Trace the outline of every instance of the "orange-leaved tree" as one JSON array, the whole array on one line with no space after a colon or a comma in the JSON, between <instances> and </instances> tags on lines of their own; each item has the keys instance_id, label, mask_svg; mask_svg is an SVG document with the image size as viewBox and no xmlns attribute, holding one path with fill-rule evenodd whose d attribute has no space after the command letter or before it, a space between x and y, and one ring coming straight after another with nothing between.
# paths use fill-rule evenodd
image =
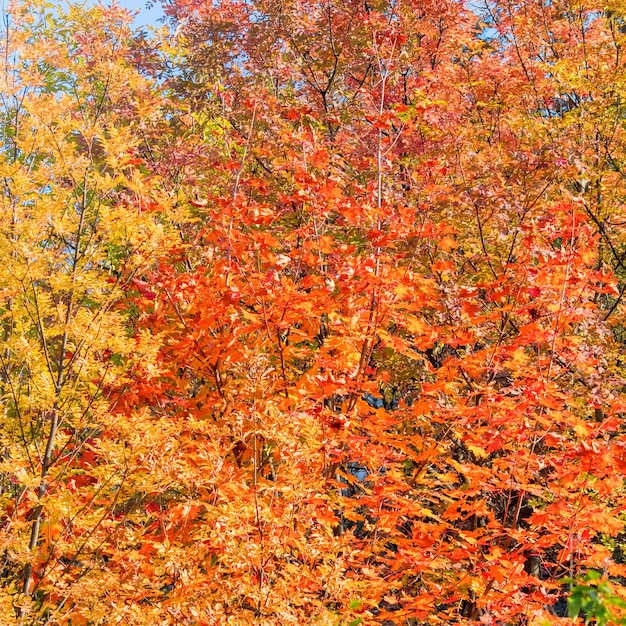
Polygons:
<instances>
[{"instance_id":1,"label":"orange-leaved tree","mask_svg":"<svg viewBox=\"0 0 626 626\"><path fill-rule=\"evenodd\" d=\"M557 68L572 80L584 65L604 68L616 19L589 4L569 13L566 7L488 5L482 12L457 4L326 2L170 2L165 6L178 25L179 66L170 83L186 117L188 154L195 157L184 182L199 227L168 268L160 267L152 280L162 285L157 312L148 308L146 322L170 337L162 358L170 364L176 417L184 422L188 448L176 452L189 471L184 540L176 545L176 524L170 524L178 571L206 588L193 604L206 621L233 620L238 623L416 623L424 621L557 621L564 615L562 578L595 567L619 576L612 546L622 530L624 451L621 439L619 347L605 319L619 304L619 285L607 255L608 235L590 204L571 141L588 142L587 161L598 142L581 118L592 95L580 98L581 110L558 108ZM555 60L533 19L544 16L564 40ZM188 588L174 584L168 602L189 605ZM611 109L599 122L622 132L619 120ZM519 42L519 28L534 56L532 66ZM604 195L605 211L618 210L617 197ZM185 560L187 540L193 544L197 561Z\"/></svg>"}]
</instances>

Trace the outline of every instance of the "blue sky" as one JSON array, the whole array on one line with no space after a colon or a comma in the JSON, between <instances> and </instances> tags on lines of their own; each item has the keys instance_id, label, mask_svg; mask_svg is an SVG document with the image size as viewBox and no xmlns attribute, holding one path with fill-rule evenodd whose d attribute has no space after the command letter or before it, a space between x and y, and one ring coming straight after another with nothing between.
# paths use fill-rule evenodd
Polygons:
<instances>
[{"instance_id":1,"label":"blue sky","mask_svg":"<svg viewBox=\"0 0 626 626\"><path fill-rule=\"evenodd\" d=\"M135 21L136 26L149 25L155 26L159 25L157 21L163 14L160 4L156 1L151 9L146 9L146 0L118 0L119 5L134 11L139 9L139 13Z\"/></svg>"}]
</instances>

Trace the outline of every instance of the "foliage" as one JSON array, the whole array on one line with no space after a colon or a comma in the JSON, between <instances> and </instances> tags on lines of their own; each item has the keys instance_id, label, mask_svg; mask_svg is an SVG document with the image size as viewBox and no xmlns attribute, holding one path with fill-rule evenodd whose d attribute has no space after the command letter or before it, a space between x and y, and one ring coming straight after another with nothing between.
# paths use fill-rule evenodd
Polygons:
<instances>
[{"instance_id":1,"label":"foliage","mask_svg":"<svg viewBox=\"0 0 626 626\"><path fill-rule=\"evenodd\" d=\"M60 7L37 1L10 7L4 31L1 120L4 193L0 219L0 393L3 407L0 430L0 614L5 624L258 624L401 625L478 622L489 624L566 623L566 595L572 619L621 624L626 457L624 434L625 221L623 13L621 4L494 0L486 3L337 0L167 0L168 23L150 35L132 30L129 13L118 7Z\"/></svg>"},{"instance_id":2,"label":"foliage","mask_svg":"<svg viewBox=\"0 0 626 626\"><path fill-rule=\"evenodd\" d=\"M577 584L572 588L568 600L568 612L571 617L577 618L582 612L585 618L585 625L594 620L600 626L608 624L623 624L626 620L625 618L616 616L610 609L614 606L620 609L626 609L626 601L623 597L616 595L610 583L606 581L600 581L602 574L596 570L590 570L583 579L582 583ZM564 581L574 583L574 580Z\"/></svg>"}]
</instances>

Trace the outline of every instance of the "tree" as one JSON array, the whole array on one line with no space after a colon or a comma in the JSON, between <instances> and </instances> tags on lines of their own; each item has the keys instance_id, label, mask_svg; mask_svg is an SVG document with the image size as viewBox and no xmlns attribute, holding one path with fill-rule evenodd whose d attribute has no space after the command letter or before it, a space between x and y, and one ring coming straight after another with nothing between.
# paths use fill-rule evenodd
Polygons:
<instances>
[{"instance_id":1,"label":"tree","mask_svg":"<svg viewBox=\"0 0 626 626\"><path fill-rule=\"evenodd\" d=\"M164 4L172 25L149 37L129 30L127 13L118 8L71 9L67 14L38 5L15 9L7 28L3 119L5 176L3 348L3 616L20 624L281 624L558 623L564 618L569 584L594 569L614 578L623 576L624 451L621 346L623 303L620 149L622 141L620 8L527 1L469 6L459 3L227 0L219 3L173 0ZM585 600L596 614L620 620L622 588L604 582L574 587L571 604ZM608 597L612 611L585 598Z\"/></svg>"},{"instance_id":2,"label":"tree","mask_svg":"<svg viewBox=\"0 0 626 626\"><path fill-rule=\"evenodd\" d=\"M217 5L171 2L168 9L180 25L185 53L174 83L202 130L210 161L199 164L188 188L203 223L196 241L207 249L173 284L195 285L169 314L184 339L168 357L186 368L182 388L208 388L209 406L225 406L214 418L219 425L234 409L247 426L228 442L219 463L242 465L248 450L248 477L233 510L242 511L246 500L268 512L284 495L274 476L287 461L275 439L295 412L320 425L319 449L333 451L320 470L340 556L334 559L348 594L314 589L324 600L317 612L285 608L280 573L267 571L262 523L251 514L245 534L257 551L248 573L263 572L257 589L213 606L240 622L248 609L268 623L337 611L349 622L357 605L365 624L429 619L550 620L561 610L558 579L593 565L611 567L610 538L621 533L621 461L618 347L603 321L619 297L611 268L603 264L606 236L586 204L570 140L594 145L588 128L573 121L579 112L554 100L554 74L537 38L540 18L560 28L559 66L568 78L593 56L601 68L613 22L590 5L574 15L552 5L487 6L482 17L457 5L415 7L410 3L221 3ZM263 400L279 406L262 438L271 441L272 461L257 458L258 387L249 385L249 369L262 354L266 364ZM227 551L217 575L232 584L237 552ZM269 487L258 505L258 466L272 467ZM180 324L207 330L191 335ZM611 371L608 386L597 370ZM596 104L597 115L612 114ZM287 531L276 531L285 546Z\"/></svg>"},{"instance_id":3,"label":"tree","mask_svg":"<svg viewBox=\"0 0 626 626\"><path fill-rule=\"evenodd\" d=\"M116 400L109 391L122 383L135 367L154 368L151 341L145 332L132 332L135 312L122 302L128 285L141 286L141 277L159 258L171 201L155 177L149 177L136 153L149 117L160 111L155 87L130 64L129 14L118 8L68 9L67 14L42 3L15 4L5 13L1 109L3 192L0 221L1 299L0 393L3 408L1 432L2 552L0 609L3 623L90 623L112 613L107 596L120 582L107 580L107 544L121 551L133 535L128 521L139 503L132 475L141 453L128 434L130 414L122 422L110 411Z\"/></svg>"}]
</instances>

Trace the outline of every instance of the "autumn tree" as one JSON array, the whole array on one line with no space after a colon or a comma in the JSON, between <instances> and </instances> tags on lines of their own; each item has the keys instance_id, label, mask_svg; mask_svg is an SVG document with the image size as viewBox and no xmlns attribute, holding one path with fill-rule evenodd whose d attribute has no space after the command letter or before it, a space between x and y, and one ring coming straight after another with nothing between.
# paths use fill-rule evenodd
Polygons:
<instances>
[{"instance_id":1,"label":"autumn tree","mask_svg":"<svg viewBox=\"0 0 626 626\"><path fill-rule=\"evenodd\" d=\"M155 265L166 239L167 223L173 218L172 199L156 177L149 175L137 153L151 117L159 114L158 90L133 66L128 13L118 7L82 9L70 6L66 12L43 3L31 2L6 9L3 29L0 128L3 189L0 222L1 343L0 348L1 444L1 528L0 611L2 624L101 623L116 615L113 594L122 581L108 573L106 563L135 543L142 530L130 521L146 492L136 474L139 459L149 453L149 436L138 414L134 426L131 413L121 420L110 410L117 400L110 393L136 368L155 369L153 338L133 325L137 313L122 303L129 285L141 288L141 275Z\"/></svg>"},{"instance_id":2,"label":"autumn tree","mask_svg":"<svg viewBox=\"0 0 626 626\"><path fill-rule=\"evenodd\" d=\"M172 28L162 27L150 37L131 31L128 13L118 7L60 10L37 4L13 7L5 26L3 94L2 345L2 615L9 624L284 624L557 623L564 619L567 584L592 569L621 578L625 457L622 420L623 247L622 200L622 19L620 6L531 1L477 4L395 1L271 0L206 2L174 0L163 3Z\"/></svg>"},{"instance_id":3,"label":"autumn tree","mask_svg":"<svg viewBox=\"0 0 626 626\"><path fill-rule=\"evenodd\" d=\"M210 406L217 431L240 425L224 442L216 465L237 468L237 496L223 499L236 518L221 512L218 486L214 508L198 509L198 520L214 515L250 546L246 557L229 548L215 558L216 576L241 592L214 600L212 616L275 623L291 619L361 620L366 623L475 619L494 621L552 620L564 615L558 581L593 566L620 575L609 545L621 531L623 451L621 442L619 348L607 319L618 305L615 245L588 200L589 184L571 141L584 146L585 160L592 163L598 123L622 132L615 113L584 91L575 105L562 105L572 84L554 85L557 69L573 84L585 66L614 78L620 67L617 18L590 5L575 9L529 3L469 9L457 4L293 2L219 3L172 2L166 5L180 32L181 71L171 80L205 150L187 184L190 201L201 222L194 245L167 274L172 286L159 316L179 329L167 361L179 364L176 387L201 412ZM297 416L313 426L321 459L316 482L296 482L305 491L293 491L285 427ZM324 549L342 582L312 570L320 586L303 585L300 577L314 565L295 548L281 554L291 538L310 537L322 518L336 537ZM276 515L287 498L311 501L305 487L322 485L317 508L299 532ZM303 612L280 592L290 577L316 598ZM591 126L580 122L588 102L595 112ZM266 532L280 537L280 548L269 549ZM542 34L558 30L559 47ZM233 572L245 562L246 574L238 581ZM618 208L603 194L604 212ZM596 74L587 81L601 89Z\"/></svg>"}]
</instances>

